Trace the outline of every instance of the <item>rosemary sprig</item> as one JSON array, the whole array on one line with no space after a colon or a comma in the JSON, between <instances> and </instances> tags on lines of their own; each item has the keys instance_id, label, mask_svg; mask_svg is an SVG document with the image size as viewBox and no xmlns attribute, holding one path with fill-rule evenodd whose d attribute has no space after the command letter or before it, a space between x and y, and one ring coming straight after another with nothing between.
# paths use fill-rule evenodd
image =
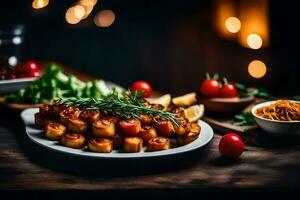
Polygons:
<instances>
[{"instance_id":1,"label":"rosemary sprig","mask_svg":"<svg viewBox=\"0 0 300 200\"><path fill-rule=\"evenodd\" d=\"M127 91L122 94L120 94L115 91L109 94L96 99L94 98L87 98L75 97L60 99L60 103L67 105L67 106L78 107L85 109L98 109L106 112L112 115L119 115L126 118L138 118L142 115L147 115L153 117L158 117L162 119L169 120L176 126L180 126L180 122L177 117L173 113L154 109L149 106L145 105L141 93L133 91Z\"/></svg>"}]
</instances>

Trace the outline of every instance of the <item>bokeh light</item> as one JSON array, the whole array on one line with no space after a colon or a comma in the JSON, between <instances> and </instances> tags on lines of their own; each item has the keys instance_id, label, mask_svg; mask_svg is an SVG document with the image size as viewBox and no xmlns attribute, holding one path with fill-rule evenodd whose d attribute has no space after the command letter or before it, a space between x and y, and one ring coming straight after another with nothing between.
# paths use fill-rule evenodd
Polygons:
<instances>
[{"instance_id":1,"label":"bokeh light","mask_svg":"<svg viewBox=\"0 0 300 200\"><path fill-rule=\"evenodd\" d=\"M99 27L108 27L113 24L113 23L115 20L115 15L113 11L111 10L103 10L99 12L94 18L94 23Z\"/></svg>"},{"instance_id":2,"label":"bokeh light","mask_svg":"<svg viewBox=\"0 0 300 200\"><path fill-rule=\"evenodd\" d=\"M32 3L32 7L35 9L40 9L45 7L49 4L49 0L34 0Z\"/></svg>"},{"instance_id":3,"label":"bokeh light","mask_svg":"<svg viewBox=\"0 0 300 200\"><path fill-rule=\"evenodd\" d=\"M74 6L74 16L77 18L81 20L85 15L85 8L81 5L78 5Z\"/></svg>"},{"instance_id":4,"label":"bokeh light","mask_svg":"<svg viewBox=\"0 0 300 200\"><path fill-rule=\"evenodd\" d=\"M66 18L67 23L71 24L75 24L79 23L81 19L76 17L75 14L75 7L72 7L68 9L65 15L65 20Z\"/></svg>"},{"instance_id":5,"label":"bokeh light","mask_svg":"<svg viewBox=\"0 0 300 200\"><path fill-rule=\"evenodd\" d=\"M258 60L253 60L253 61L249 63L248 68L248 72L250 75L251 76L255 78L261 78L265 75L267 71L267 67L266 66L262 61Z\"/></svg>"},{"instance_id":6,"label":"bokeh light","mask_svg":"<svg viewBox=\"0 0 300 200\"><path fill-rule=\"evenodd\" d=\"M228 31L232 33L236 33L240 30L241 26L241 23L239 19L235 17L231 17L227 18L225 22L225 26Z\"/></svg>"},{"instance_id":7,"label":"bokeh light","mask_svg":"<svg viewBox=\"0 0 300 200\"><path fill-rule=\"evenodd\" d=\"M247 43L250 48L254 49L258 49L262 47L263 42L261 36L257 34L251 34L249 35L248 35L247 39Z\"/></svg>"}]
</instances>

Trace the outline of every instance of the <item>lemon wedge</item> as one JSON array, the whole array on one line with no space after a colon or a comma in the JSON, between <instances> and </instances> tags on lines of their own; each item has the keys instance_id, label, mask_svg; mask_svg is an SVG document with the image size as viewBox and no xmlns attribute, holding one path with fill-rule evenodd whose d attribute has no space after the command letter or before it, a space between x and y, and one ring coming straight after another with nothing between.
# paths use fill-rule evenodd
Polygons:
<instances>
[{"instance_id":1,"label":"lemon wedge","mask_svg":"<svg viewBox=\"0 0 300 200\"><path fill-rule=\"evenodd\" d=\"M178 106L189 106L197 102L196 95L196 93L190 93L186 94L182 96L177 97L172 99L173 104L177 105Z\"/></svg>"},{"instance_id":2,"label":"lemon wedge","mask_svg":"<svg viewBox=\"0 0 300 200\"><path fill-rule=\"evenodd\" d=\"M194 105L189 107L184 110L184 114L185 116L189 121L190 122L195 122L201 118L204 114L204 105L202 104L198 104L200 105Z\"/></svg>"},{"instance_id":3,"label":"lemon wedge","mask_svg":"<svg viewBox=\"0 0 300 200\"><path fill-rule=\"evenodd\" d=\"M170 94L166 94L153 100L151 103L163 105L161 106L164 106L164 108L168 108L171 102L171 96Z\"/></svg>"}]
</instances>

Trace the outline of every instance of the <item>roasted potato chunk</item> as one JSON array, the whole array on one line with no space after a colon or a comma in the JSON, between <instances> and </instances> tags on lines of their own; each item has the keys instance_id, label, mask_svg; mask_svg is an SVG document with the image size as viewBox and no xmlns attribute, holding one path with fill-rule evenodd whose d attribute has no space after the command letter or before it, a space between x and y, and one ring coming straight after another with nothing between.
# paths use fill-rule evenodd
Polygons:
<instances>
[{"instance_id":1,"label":"roasted potato chunk","mask_svg":"<svg viewBox=\"0 0 300 200\"><path fill-rule=\"evenodd\" d=\"M98 137L104 137L111 138L115 135L116 129L115 131L115 126L113 122L108 120L102 119L97 121L96 121L92 124L93 134Z\"/></svg>"},{"instance_id":2,"label":"roasted potato chunk","mask_svg":"<svg viewBox=\"0 0 300 200\"><path fill-rule=\"evenodd\" d=\"M199 134L201 130L201 126L197 123L191 123L190 133L191 132Z\"/></svg>"},{"instance_id":3,"label":"roasted potato chunk","mask_svg":"<svg viewBox=\"0 0 300 200\"><path fill-rule=\"evenodd\" d=\"M141 115L139 119L140 120L142 124L149 125L152 121L151 117L150 117L147 115Z\"/></svg>"},{"instance_id":4,"label":"roasted potato chunk","mask_svg":"<svg viewBox=\"0 0 300 200\"><path fill-rule=\"evenodd\" d=\"M190 131L191 127L191 126L187 119L186 119L182 117L178 118L180 120L180 124L179 126L174 128L175 132L177 136L181 136L185 135Z\"/></svg>"},{"instance_id":5,"label":"roasted potato chunk","mask_svg":"<svg viewBox=\"0 0 300 200\"><path fill-rule=\"evenodd\" d=\"M69 119L67 125L67 127L70 132L81 133L86 132L87 128L87 123L79 119Z\"/></svg>"},{"instance_id":6,"label":"roasted potato chunk","mask_svg":"<svg viewBox=\"0 0 300 200\"><path fill-rule=\"evenodd\" d=\"M141 138L137 137L126 137L124 140L123 147L124 151L129 153L140 152L142 150L143 144L143 140Z\"/></svg>"},{"instance_id":7,"label":"roasted potato chunk","mask_svg":"<svg viewBox=\"0 0 300 200\"><path fill-rule=\"evenodd\" d=\"M104 138L90 138L88 144L88 148L90 151L104 153L108 153L112 152L113 147L113 143L112 140Z\"/></svg>"},{"instance_id":8,"label":"roasted potato chunk","mask_svg":"<svg viewBox=\"0 0 300 200\"><path fill-rule=\"evenodd\" d=\"M64 135L66 131L66 127L63 125L57 122L53 122L51 121L47 123L45 133L46 137L52 140L58 140Z\"/></svg>"},{"instance_id":9,"label":"roasted potato chunk","mask_svg":"<svg viewBox=\"0 0 300 200\"><path fill-rule=\"evenodd\" d=\"M82 135L78 133L67 133L63 135L61 139L61 143L66 146L72 148L77 148L75 149L82 148L85 146L85 136Z\"/></svg>"},{"instance_id":10,"label":"roasted potato chunk","mask_svg":"<svg viewBox=\"0 0 300 200\"><path fill-rule=\"evenodd\" d=\"M148 150L151 151L155 151L166 150L170 148L170 142L168 138L160 137L155 137L157 138L153 138L148 141Z\"/></svg>"},{"instance_id":11,"label":"roasted potato chunk","mask_svg":"<svg viewBox=\"0 0 300 200\"><path fill-rule=\"evenodd\" d=\"M100 112L97 110L85 110L81 112L79 118L89 124L91 124L96 121L99 120L100 116Z\"/></svg>"},{"instance_id":12,"label":"roasted potato chunk","mask_svg":"<svg viewBox=\"0 0 300 200\"><path fill-rule=\"evenodd\" d=\"M139 138L140 136L143 140L144 144L147 144L150 139L157 137L157 133L155 128L152 126L147 125L143 127L139 134Z\"/></svg>"}]
</instances>

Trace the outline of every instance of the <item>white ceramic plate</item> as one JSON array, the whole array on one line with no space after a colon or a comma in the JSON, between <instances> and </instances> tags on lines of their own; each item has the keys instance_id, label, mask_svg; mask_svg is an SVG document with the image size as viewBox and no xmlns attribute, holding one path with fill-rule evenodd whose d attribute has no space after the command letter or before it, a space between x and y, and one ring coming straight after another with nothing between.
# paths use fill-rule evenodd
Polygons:
<instances>
[{"instance_id":1,"label":"white ceramic plate","mask_svg":"<svg viewBox=\"0 0 300 200\"><path fill-rule=\"evenodd\" d=\"M16 92L23 88L25 88L33 81L38 78L21 78L19 79L5 80L1 80L0 83L0 94L11 93Z\"/></svg>"},{"instance_id":2,"label":"white ceramic plate","mask_svg":"<svg viewBox=\"0 0 300 200\"><path fill-rule=\"evenodd\" d=\"M57 141L51 141L47 139L41 134L42 130L36 128L34 124L34 114L39 110L36 108L25 109L21 114L21 117L25 124L27 134L30 139L37 144L46 148L64 153L87 157L102 158L137 158L148 157L165 156L169 155L178 154L194 150L202 147L212 140L214 134L212 128L206 123L200 120L199 119L199 123L201 127L201 131L199 136L196 140L189 144L167 150L161 151L151 152L147 152L144 150L138 153L127 153L119 152L115 150L111 153L96 153L81 149L74 149L60 145Z\"/></svg>"}]
</instances>

